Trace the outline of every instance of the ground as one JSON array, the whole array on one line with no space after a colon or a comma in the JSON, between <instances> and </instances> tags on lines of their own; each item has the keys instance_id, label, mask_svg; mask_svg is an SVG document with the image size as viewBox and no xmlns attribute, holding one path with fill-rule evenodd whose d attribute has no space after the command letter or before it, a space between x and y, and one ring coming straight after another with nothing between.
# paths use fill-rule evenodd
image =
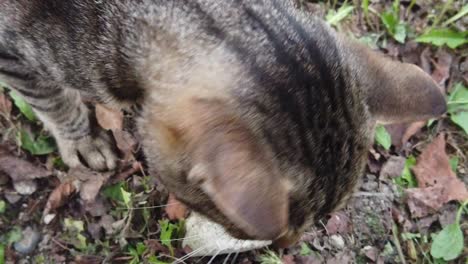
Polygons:
<instances>
[{"instance_id":1,"label":"ground","mask_svg":"<svg viewBox=\"0 0 468 264\"><path fill-rule=\"evenodd\" d=\"M465 0L425 1L420 0L406 1L365 0L345 1L318 1L297 0L296 5L312 15L321 16L337 29L396 59L416 64L433 77L447 97L449 112L442 118L425 122L378 127L374 146L370 149L367 167L358 190L346 208L323 219L303 236L298 245L279 251L264 249L235 255L199 258L185 258L191 249L181 247L180 238L183 234L183 220L178 220L185 212L167 200L168 195L145 170L137 140L131 132L131 116L97 106L96 111L100 125L114 135L123 158L118 172L114 174L97 173L85 170L68 170L61 161L53 141L24 101L5 87L0 90L0 263L170 263L176 261L182 263L311 263L468 263L466 207L468 175L468 59L468 16L468 6Z\"/></svg>"}]
</instances>

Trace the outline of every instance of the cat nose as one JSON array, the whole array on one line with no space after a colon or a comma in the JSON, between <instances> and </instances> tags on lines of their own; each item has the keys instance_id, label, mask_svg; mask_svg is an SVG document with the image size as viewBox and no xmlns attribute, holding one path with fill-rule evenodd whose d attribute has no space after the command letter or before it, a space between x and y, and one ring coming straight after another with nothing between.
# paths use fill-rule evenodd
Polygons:
<instances>
[{"instance_id":1,"label":"cat nose","mask_svg":"<svg viewBox=\"0 0 468 264\"><path fill-rule=\"evenodd\" d=\"M273 247L282 248L287 248L297 243L299 240L302 234L293 230L288 230L287 232L272 242Z\"/></svg>"}]
</instances>

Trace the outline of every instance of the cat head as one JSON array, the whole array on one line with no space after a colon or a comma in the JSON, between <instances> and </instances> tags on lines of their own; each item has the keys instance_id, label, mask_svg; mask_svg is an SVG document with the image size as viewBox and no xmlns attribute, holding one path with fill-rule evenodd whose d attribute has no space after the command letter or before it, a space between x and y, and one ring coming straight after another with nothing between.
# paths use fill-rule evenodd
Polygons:
<instances>
[{"instance_id":1,"label":"cat head","mask_svg":"<svg viewBox=\"0 0 468 264\"><path fill-rule=\"evenodd\" d=\"M363 171L367 150L372 142L373 128L376 123L408 122L436 117L444 113L446 109L444 97L438 87L427 74L414 65L393 61L358 44L337 37L335 47L341 59L338 67L333 70L347 72L343 83L347 88L336 86L342 92L344 108L335 110L329 105L333 98L321 98L310 108L307 97L290 100L296 90L303 89L296 80L302 76L292 76L288 92L277 93L278 87L268 87L258 82L248 88L255 94L238 92L247 88L240 79L229 83L216 82L217 76L197 80L196 84L185 83L186 87L173 93L164 94L164 98L147 106L139 127L151 173L157 175L166 188L185 204L224 226L231 235L243 239L274 240L280 245L287 245L297 240L306 227L318 218L339 207L350 195ZM316 132L306 126L295 127L289 123L289 119L316 125ZM336 65L337 58L327 57L323 64ZM307 153L294 152L293 144L298 149L309 149ZM284 141L284 149L273 145ZM310 75L321 74L311 67ZM260 101L265 102L261 108L255 104ZM346 122L351 123L347 128L340 125ZM279 96L272 99L272 93ZM328 90L333 87L320 87ZM275 68L270 65L268 70Z\"/></svg>"}]
</instances>

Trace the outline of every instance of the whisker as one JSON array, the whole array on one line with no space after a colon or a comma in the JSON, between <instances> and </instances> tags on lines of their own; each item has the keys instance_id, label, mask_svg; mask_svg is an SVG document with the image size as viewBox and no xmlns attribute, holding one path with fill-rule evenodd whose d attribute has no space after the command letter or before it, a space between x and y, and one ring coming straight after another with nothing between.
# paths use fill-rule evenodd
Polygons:
<instances>
[{"instance_id":1,"label":"whisker","mask_svg":"<svg viewBox=\"0 0 468 264\"><path fill-rule=\"evenodd\" d=\"M207 255L203 256L200 258L199 259L199 260L195 262L197 264L198 263L206 257L206 256Z\"/></svg>"},{"instance_id":2,"label":"whisker","mask_svg":"<svg viewBox=\"0 0 468 264\"><path fill-rule=\"evenodd\" d=\"M200 248L196 250L195 250L184 256L179 259L178 259L174 262L172 263L175 264L183 262L185 263L184 261L190 258L197 253L204 250L207 247L205 246Z\"/></svg>"},{"instance_id":3,"label":"whisker","mask_svg":"<svg viewBox=\"0 0 468 264\"><path fill-rule=\"evenodd\" d=\"M135 210L148 209L161 208L177 204L180 204L178 203L172 203L168 204L155 206L151 206L137 207L118 207L115 209L124 210Z\"/></svg>"},{"instance_id":4,"label":"whisker","mask_svg":"<svg viewBox=\"0 0 468 264\"><path fill-rule=\"evenodd\" d=\"M175 257L170 255L164 254L159 255L162 257L165 257L176 260L176 261L179 260ZM182 261L182 263L187 264L185 261ZM175 263L177 262L173 262L171 263Z\"/></svg>"},{"instance_id":5,"label":"whisker","mask_svg":"<svg viewBox=\"0 0 468 264\"><path fill-rule=\"evenodd\" d=\"M236 252L234 257L232 261L231 260L231 264L235 264L236 261L238 257L239 253L240 252Z\"/></svg>"},{"instance_id":6,"label":"whisker","mask_svg":"<svg viewBox=\"0 0 468 264\"><path fill-rule=\"evenodd\" d=\"M227 264L228 261L232 253L229 253L223 262L223 264Z\"/></svg>"},{"instance_id":7,"label":"whisker","mask_svg":"<svg viewBox=\"0 0 468 264\"><path fill-rule=\"evenodd\" d=\"M223 248L219 247L220 248L210 260L207 264L211 264L218 255L222 250L222 249Z\"/></svg>"}]
</instances>

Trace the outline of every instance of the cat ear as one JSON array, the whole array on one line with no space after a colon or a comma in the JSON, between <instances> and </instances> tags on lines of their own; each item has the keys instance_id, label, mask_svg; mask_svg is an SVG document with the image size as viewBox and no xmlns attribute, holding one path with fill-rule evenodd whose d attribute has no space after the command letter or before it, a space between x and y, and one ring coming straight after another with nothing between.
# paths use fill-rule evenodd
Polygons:
<instances>
[{"instance_id":1,"label":"cat ear","mask_svg":"<svg viewBox=\"0 0 468 264\"><path fill-rule=\"evenodd\" d=\"M365 47L354 47L353 62L353 67L357 73L357 77L365 93L367 104L371 113L378 123L387 123L410 122L421 120L425 120L437 117L445 113L447 108L445 99L441 90L428 74L415 65L392 60Z\"/></svg>"},{"instance_id":2,"label":"cat ear","mask_svg":"<svg viewBox=\"0 0 468 264\"><path fill-rule=\"evenodd\" d=\"M197 135L198 138L191 148L191 160L193 165L188 175L188 181L199 183L202 189L206 193L221 212L237 227L253 238L265 240L273 240L286 231L288 222L288 185L280 178L278 170L272 160L272 156L255 139L253 134L235 118L227 114L223 114L223 109L213 106L205 105L205 117L208 109L217 111L208 123L202 121L197 124L205 126L203 135Z\"/></svg>"}]
</instances>

